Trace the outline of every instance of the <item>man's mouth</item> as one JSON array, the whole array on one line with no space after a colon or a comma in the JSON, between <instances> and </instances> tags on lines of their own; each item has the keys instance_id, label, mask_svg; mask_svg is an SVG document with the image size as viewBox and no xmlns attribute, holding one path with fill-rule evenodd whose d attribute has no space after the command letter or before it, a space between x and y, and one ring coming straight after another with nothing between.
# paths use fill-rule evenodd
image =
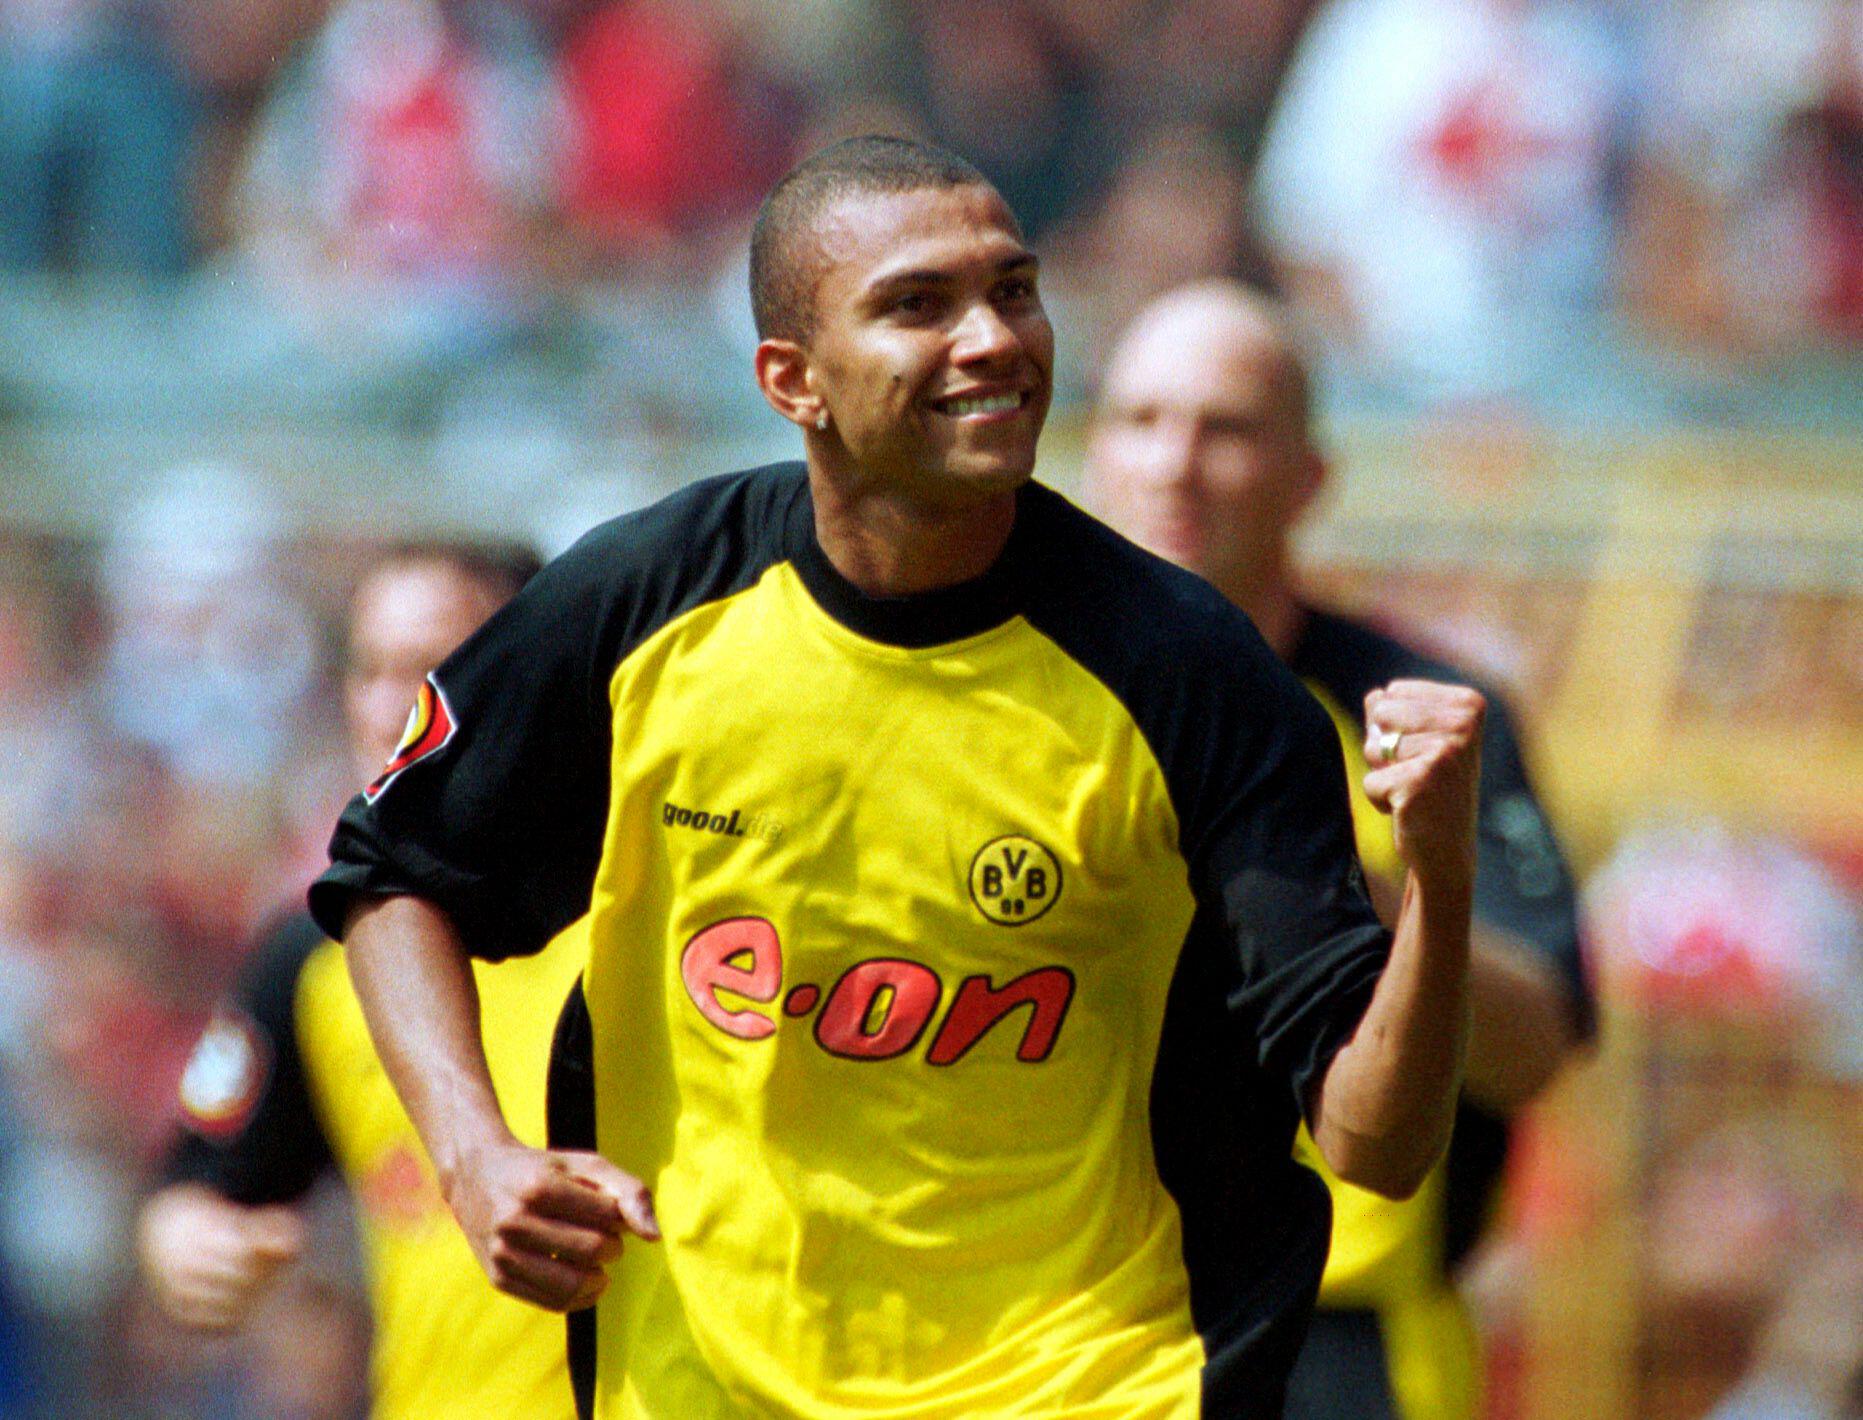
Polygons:
<instances>
[{"instance_id":1,"label":"man's mouth","mask_svg":"<svg viewBox=\"0 0 1863 1420\"><path fill-rule=\"evenodd\" d=\"M1028 402L1027 391L1008 391L996 393L950 397L933 401L933 408L943 415L954 418L986 417L1014 412L1020 409Z\"/></svg>"}]
</instances>

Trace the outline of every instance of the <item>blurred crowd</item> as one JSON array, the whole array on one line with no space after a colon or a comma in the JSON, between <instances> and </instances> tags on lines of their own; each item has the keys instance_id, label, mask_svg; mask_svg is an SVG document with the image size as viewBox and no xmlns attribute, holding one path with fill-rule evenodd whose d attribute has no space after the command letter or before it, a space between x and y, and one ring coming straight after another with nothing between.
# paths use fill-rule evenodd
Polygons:
<instances>
[{"instance_id":1,"label":"blurred crowd","mask_svg":"<svg viewBox=\"0 0 1863 1420\"><path fill-rule=\"evenodd\" d=\"M1202 274L1235 274L1279 288L1318 342L1325 391L1473 411L1570 394L1592 419L1643 410L1659 373L1762 372L1783 361L1853 361L1863 340L1863 0L359 0L0 0L0 424L41 414L215 409L229 390L270 411L435 417L438 434L548 417L597 437L676 437L761 417L743 355L752 341L742 275L748 224L763 190L801 153L853 131L912 132L957 149L998 183L1040 248L1077 399L1108 333L1155 293ZM256 930L313 875L349 779L332 708L335 627L364 543L312 529L234 469L198 462L149 478L83 541L24 529L0 510L0 1416L343 1419L358 1405L359 1309L340 1261L284 1293L251 1340L201 1345L158 1324L132 1284L129 1218L162 1148L182 1059ZM1810 1021L1809 1067L1858 1099L1863 1027L1821 1006L1862 1000L1857 883L1771 839L1682 834L1627 842L1593 889L1592 946L1613 1001L1627 1010ZM1817 1197L1780 1196L1763 1117L1678 1135L1677 1158L1650 1162L1649 1230L1697 1261L1705 1177L1728 1269L1707 1278L1648 1270L1680 1315L1722 1297L1749 1265L1725 1386L1757 1355L1808 1371L1783 1332L1794 1263L1856 1238L1855 1163L1819 1164Z\"/></svg>"},{"instance_id":2,"label":"blurred crowd","mask_svg":"<svg viewBox=\"0 0 1863 1420\"><path fill-rule=\"evenodd\" d=\"M1573 369L1611 340L1710 365L1845 350L1863 335L1863 5L1849 0L908 0L0 0L0 262L20 273L188 280L221 295L195 341L205 374L289 350L359 362L481 358L516 341L609 346L627 376L746 338L738 274L748 219L764 187L800 154L849 131L897 131L931 138L972 158L1009 198L1049 263L1049 284L1082 351L1155 292L1202 274L1230 273L1278 284L1363 387L1460 402L1623 384ZM30 404L33 372L0 367L0 384Z\"/></svg>"},{"instance_id":3,"label":"blurred crowd","mask_svg":"<svg viewBox=\"0 0 1863 1420\"><path fill-rule=\"evenodd\" d=\"M317 1366L268 1354L304 1332L303 1319L264 1326L246 1348L192 1348L158 1325L132 1284L131 1214L168 1145L179 1073L216 997L225 991L260 925L302 896L336 811L353 789L331 685L336 629L351 570L369 549L290 538L260 495L221 469L192 467L155 482L101 545L0 532L0 1415L243 1416L342 1415L359 1392L364 1340L349 1300L340 1224L328 1240L332 1261L279 1299L279 1311L322 1310L342 1325L315 1325ZM323 1409L294 1409L276 1391L315 1372ZM355 1341L345 1356L323 1354L348 1328Z\"/></svg>"}]
</instances>

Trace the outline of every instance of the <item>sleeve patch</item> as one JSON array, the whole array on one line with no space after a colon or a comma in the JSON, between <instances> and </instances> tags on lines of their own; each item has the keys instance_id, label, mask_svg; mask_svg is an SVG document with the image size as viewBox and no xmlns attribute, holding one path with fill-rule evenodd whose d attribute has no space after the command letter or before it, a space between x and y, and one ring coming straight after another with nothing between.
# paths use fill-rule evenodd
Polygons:
<instances>
[{"instance_id":1,"label":"sleeve patch","mask_svg":"<svg viewBox=\"0 0 1863 1420\"><path fill-rule=\"evenodd\" d=\"M246 1016L223 1009L212 1018L189 1056L179 1084L180 1102L190 1128L211 1138L237 1134L249 1121L261 1097L270 1067L270 1049L260 1029Z\"/></svg>"},{"instance_id":2,"label":"sleeve patch","mask_svg":"<svg viewBox=\"0 0 1863 1420\"><path fill-rule=\"evenodd\" d=\"M372 804L399 775L414 763L437 752L450 742L456 733L457 723L446 695L433 675L429 674L420 687L399 745L379 776L363 792L364 801Z\"/></svg>"}]
</instances>

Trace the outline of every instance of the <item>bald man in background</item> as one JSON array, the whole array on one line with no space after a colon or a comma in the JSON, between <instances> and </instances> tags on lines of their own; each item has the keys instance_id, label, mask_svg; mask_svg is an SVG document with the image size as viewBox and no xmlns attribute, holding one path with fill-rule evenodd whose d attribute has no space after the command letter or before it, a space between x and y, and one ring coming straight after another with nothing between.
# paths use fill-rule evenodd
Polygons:
<instances>
[{"instance_id":1,"label":"bald man in background","mask_svg":"<svg viewBox=\"0 0 1863 1420\"><path fill-rule=\"evenodd\" d=\"M1333 1242L1314 1326L1289 1388L1288 1419L1472 1420L1479 1401L1479 1358L1474 1330L1450 1279L1480 1229L1505 1151L1505 1119L1537 1094L1592 1029L1592 1006L1580 965L1571 877L1530 786L1507 708L1486 686L1489 707L1482 752L1470 1029L1464 1095L1449 1156L1415 1197L1396 1203L1337 1180L1301 1133L1300 1155L1326 1179L1335 1203ZM1319 610L1302 599L1290 539L1324 487L1328 469L1311 431L1308 374L1273 303L1233 281L1211 281L1180 288L1154 301L1125 331L1106 363L1088 446L1087 492L1095 511L1136 542L1206 578L1250 616L1274 650L1306 683L1334 719L1347 762L1359 852L1382 916L1394 916L1402 877L1386 819L1362 795L1365 695L1395 679L1472 682L1470 677L1368 626Z\"/></svg>"}]
</instances>

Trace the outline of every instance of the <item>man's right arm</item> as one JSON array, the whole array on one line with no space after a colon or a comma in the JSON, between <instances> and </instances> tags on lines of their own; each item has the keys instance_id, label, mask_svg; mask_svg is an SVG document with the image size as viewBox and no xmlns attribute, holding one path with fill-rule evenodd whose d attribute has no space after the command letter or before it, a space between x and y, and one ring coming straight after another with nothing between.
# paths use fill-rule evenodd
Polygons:
<instances>
[{"instance_id":1,"label":"man's right arm","mask_svg":"<svg viewBox=\"0 0 1863 1420\"><path fill-rule=\"evenodd\" d=\"M350 971L378 1052L434 1165L443 1194L486 1273L499 1289L549 1310L574 1310L594 1303L607 1284L605 1265L618 1254L625 1231L652 1241L660 1236L650 1195L643 1183L594 1152L533 1149L515 1139L505 1122L489 1074L479 1029L479 999L465 946L446 913L421 897L358 895L349 911L344 937Z\"/></svg>"}]
</instances>

